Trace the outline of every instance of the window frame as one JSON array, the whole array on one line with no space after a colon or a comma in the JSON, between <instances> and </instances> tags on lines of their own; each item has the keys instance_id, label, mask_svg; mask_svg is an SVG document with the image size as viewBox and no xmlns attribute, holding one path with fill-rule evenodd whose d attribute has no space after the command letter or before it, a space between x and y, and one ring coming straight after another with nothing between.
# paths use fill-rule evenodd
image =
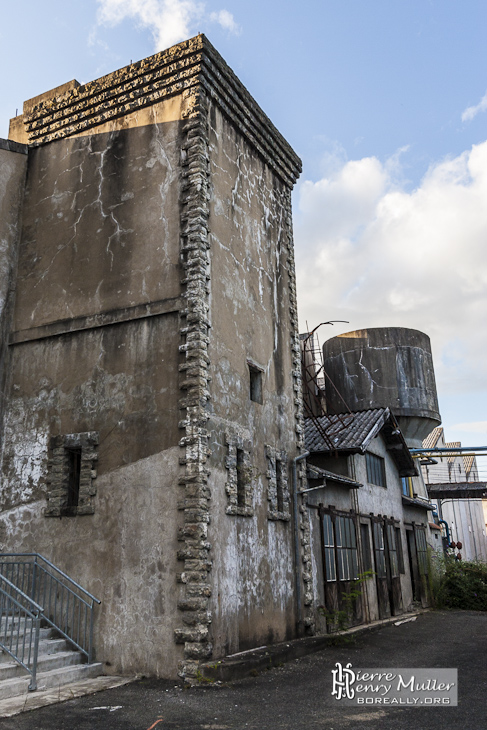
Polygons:
<instances>
[{"instance_id":1,"label":"window frame","mask_svg":"<svg viewBox=\"0 0 487 730\"><path fill-rule=\"evenodd\" d=\"M387 481L386 476L385 461L384 457L378 455L368 451L365 454L367 481L371 485L387 488Z\"/></svg>"},{"instance_id":2,"label":"window frame","mask_svg":"<svg viewBox=\"0 0 487 730\"><path fill-rule=\"evenodd\" d=\"M357 532L357 516L353 514L321 508L320 513L320 519L322 539L324 583L343 583L358 580L359 576L359 562Z\"/></svg>"}]
</instances>

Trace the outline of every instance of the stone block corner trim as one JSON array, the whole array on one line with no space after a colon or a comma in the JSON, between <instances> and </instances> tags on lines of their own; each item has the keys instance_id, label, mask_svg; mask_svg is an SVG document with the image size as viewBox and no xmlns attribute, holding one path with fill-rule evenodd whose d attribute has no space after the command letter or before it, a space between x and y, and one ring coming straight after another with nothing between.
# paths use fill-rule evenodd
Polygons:
<instances>
[{"instance_id":1,"label":"stone block corner trim","mask_svg":"<svg viewBox=\"0 0 487 730\"><path fill-rule=\"evenodd\" d=\"M208 626L212 622L209 607L211 586L208 574L211 569L210 551L211 547L208 541L208 525L210 517L210 491L208 487L209 471L206 464L209 452L206 403L210 400L208 367L209 295L208 284L210 277L208 218L209 204L208 129L208 104L204 95L200 100L197 118L187 119L183 127L182 149L185 153L181 171L183 195L180 205L182 282L184 307L181 311L180 380L179 407L183 417L179 425L183 433L179 443L181 448L179 485L184 491L179 503L183 518L178 535L181 547L176 554L184 569L177 576L179 594L178 607L183 626L175 629L174 638L176 644L183 644L183 654L178 673L187 684L196 682L199 660L211 658L212 650Z\"/></svg>"}]
</instances>

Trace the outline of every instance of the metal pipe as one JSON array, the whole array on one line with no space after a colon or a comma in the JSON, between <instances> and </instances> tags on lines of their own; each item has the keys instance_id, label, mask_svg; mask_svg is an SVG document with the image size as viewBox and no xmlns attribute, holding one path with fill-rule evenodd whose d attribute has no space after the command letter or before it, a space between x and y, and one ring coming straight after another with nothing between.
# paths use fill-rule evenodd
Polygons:
<instances>
[{"instance_id":1,"label":"metal pipe","mask_svg":"<svg viewBox=\"0 0 487 730\"><path fill-rule=\"evenodd\" d=\"M293 458L292 473L293 505L294 539L295 557L295 587L297 611L297 627L299 635L303 621L302 616L301 593L301 580L300 561L299 538L298 510L297 471L297 462L303 460L311 453L308 451Z\"/></svg>"},{"instance_id":2,"label":"metal pipe","mask_svg":"<svg viewBox=\"0 0 487 730\"><path fill-rule=\"evenodd\" d=\"M443 453L450 453L465 452L474 451L472 452L485 451L487 454L487 446L482 446L478 447L462 447L454 448L448 447L420 448L410 448L409 450L411 454Z\"/></svg>"},{"instance_id":3,"label":"metal pipe","mask_svg":"<svg viewBox=\"0 0 487 730\"><path fill-rule=\"evenodd\" d=\"M448 543L450 543L450 532L448 524L445 520L441 519L437 521L440 523L438 524L443 524L445 527Z\"/></svg>"},{"instance_id":4,"label":"metal pipe","mask_svg":"<svg viewBox=\"0 0 487 730\"><path fill-rule=\"evenodd\" d=\"M324 484L321 485L313 487L298 491L297 493L299 494L303 494L321 489L325 488L327 486Z\"/></svg>"}]
</instances>

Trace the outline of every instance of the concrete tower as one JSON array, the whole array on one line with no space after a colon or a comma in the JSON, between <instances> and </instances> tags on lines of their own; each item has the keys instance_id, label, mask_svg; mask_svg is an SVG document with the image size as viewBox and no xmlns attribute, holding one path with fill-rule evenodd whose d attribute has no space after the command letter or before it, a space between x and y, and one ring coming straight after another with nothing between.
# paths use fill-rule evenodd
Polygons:
<instances>
[{"instance_id":1,"label":"concrete tower","mask_svg":"<svg viewBox=\"0 0 487 730\"><path fill-rule=\"evenodd\" d=\"M83 86L74 81L26 102L22 114L11 122L10 140L0 142L0 207L3 217L0 258L0 348L3 424L1 460L0 540L5 551L41 552L102 600L95 626L95 654L110 671L195 679L200 661L295 635L294 548L290 509L291 462L303 447L300 396L301 390L290 194L300 171L300 160L206 38L201 35Z\"/></svg>"}]
</instances>

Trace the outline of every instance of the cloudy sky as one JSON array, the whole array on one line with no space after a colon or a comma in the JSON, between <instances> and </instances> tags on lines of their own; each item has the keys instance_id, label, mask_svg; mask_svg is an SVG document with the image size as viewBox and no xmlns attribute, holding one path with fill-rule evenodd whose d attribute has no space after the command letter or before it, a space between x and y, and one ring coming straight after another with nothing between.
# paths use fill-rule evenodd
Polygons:
<instances>
[{"instance_id":1,"label":"cloudy sky","mask_svg":"<svg viewBox=\"0 0 487 730\"><path fill-rule=\"evenodd\" d=\"M321 340L350 329L393 325L417 328L431 335L443 419L448 439L471 444L487 444L487 6L484 0L324 0L245 0L43 0L19 0L2 9L0 32L0 136L8 136L8 120L26 99L73 78L84 83L204 31L303 160L303 174L293 197L301 329L324 320L348 320L350 324L321 328Z\"/></svg>"}]
</instances>

